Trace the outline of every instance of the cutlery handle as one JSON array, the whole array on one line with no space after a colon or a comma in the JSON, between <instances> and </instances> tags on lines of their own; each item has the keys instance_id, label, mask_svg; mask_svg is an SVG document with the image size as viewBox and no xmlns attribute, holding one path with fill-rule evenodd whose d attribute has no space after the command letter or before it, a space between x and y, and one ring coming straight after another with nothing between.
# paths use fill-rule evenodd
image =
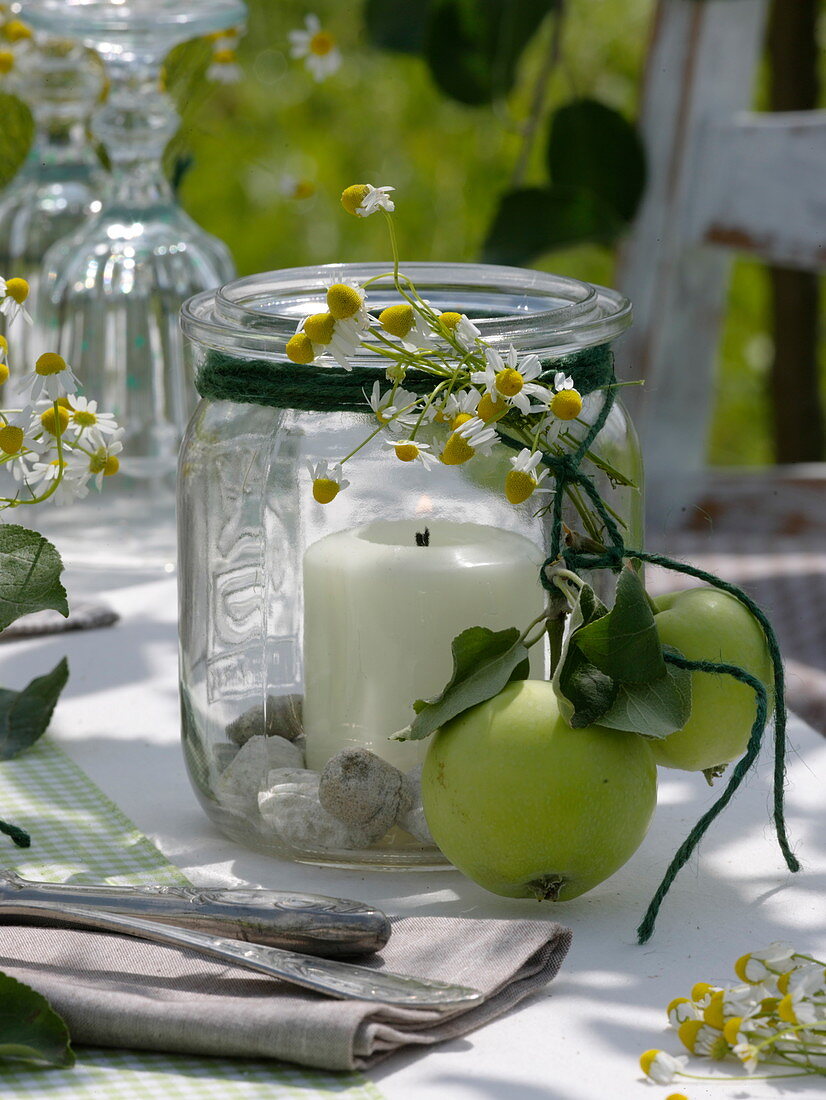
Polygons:
<instances>
[{"instance_id":1,"label":"cutlery handle","mask_svg":"<svg viewBox=\"0 0 826 1100\"><path fill-rule=\"evenodd\" d=\"M242 888L216 889L176 886L128 886L56 884L27 881L11 871L0 871L0 923L42 922L43 909L32 913L30 903L46 902L60 907L78 905L99 911L124 914L216 935L332 958L374 953L382 948L390 937L391 925L383 911L352 900L304 894Z\"/></svg>"},{"instance_id":2,"label":"cutlery handle","mask_svg":"<svg viewBox=\"0 0 826 1100\"><path fill-rule=\"evenodd\" d=\"M48 916L58 916L62 925L117 933L167 945L179 946L277 978L294 985L336 998L363 1000L400 1006L448 1012L478 1004L482 998L477 990L364 967L334 959L325 959L269 946L248 943L112 912L105 912L74 905L57 905L46 902L28 902L28 908Z\"/></svg>"}]
</instances>

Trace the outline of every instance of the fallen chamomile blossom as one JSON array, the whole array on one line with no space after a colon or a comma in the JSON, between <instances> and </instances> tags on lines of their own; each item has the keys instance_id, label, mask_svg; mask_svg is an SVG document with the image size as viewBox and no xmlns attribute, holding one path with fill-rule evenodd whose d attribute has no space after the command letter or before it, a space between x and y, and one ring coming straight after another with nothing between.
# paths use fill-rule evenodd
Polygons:
<instances>
[{"instance_id":1,"label":"fallen chamomile blossom","mask_svg":"<svg viewBox=\"0 0 826 1100\"><path fill-rule=\"evenodd\" d=\"M669 1024L676 1029L681 1043L691 1054L717 1062L735 1061L749 1074L766 1067L781 1069L783 1076L826 1076L826 963L795 951L789 944L773 943L768 948L741 956L734 969L742 984L717 987L701 981L692 988L690 997L677 997L667 1006ZM684 1071L685 1056L678 1059L660 1050L643 1053L639 1063L647 1077L659 1084L668 1083L674 1075L695 1076Z\"/></svg>"}]
</instances>

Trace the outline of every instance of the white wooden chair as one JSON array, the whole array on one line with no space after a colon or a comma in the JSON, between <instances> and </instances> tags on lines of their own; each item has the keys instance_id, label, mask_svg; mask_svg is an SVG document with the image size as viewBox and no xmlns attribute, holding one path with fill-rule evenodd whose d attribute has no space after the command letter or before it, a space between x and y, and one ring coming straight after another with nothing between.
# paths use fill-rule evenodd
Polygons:
<instances>
[{"instance_id":1,"label":"white wooden chair","mask_svg":"<svg viewBox=\"0 0 826 1100\"><path fill-rule=\"evenodd\" d=\"M649 527L653 530L676 525L691 507L705 467L706 440L715 387L714 367L733 249L784 265L809 269L826 269L826 110L764 114L748 111L766 22L768 0L659 0L647 64L642 113L642 129L649 160L649 179L643 203L621 258L618 283L635 305L635 325L620 346L618 359L625 377L643 377L646 385L622 391L641 431L648 472Z\"/></svg>"}]
</instances>

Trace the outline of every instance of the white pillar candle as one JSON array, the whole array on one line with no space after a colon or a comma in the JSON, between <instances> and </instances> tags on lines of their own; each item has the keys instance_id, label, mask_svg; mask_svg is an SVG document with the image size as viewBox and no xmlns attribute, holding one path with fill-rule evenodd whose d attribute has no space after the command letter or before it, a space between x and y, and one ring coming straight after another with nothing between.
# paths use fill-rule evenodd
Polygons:
<instances>
[{"instance_id":1,"label":"white pillar candle","mask_svg":"<svg viewBox=\"0 0 826 1100\"><path fill-rule=\"evenodd\" d=\"M404 771L423 760L428 741L400 742L389 739L413 720L412 702L438 695L452 674L451 640L463 630L476 625L498 630L516 626L522 631L542 610L545 598L538 575L544 558L542 550L520 534L478 524L412 520L377 522L327 536L309 547L304 558L304 720L308 767L319 771L330 757L346 747L365 747ZM532 675L543 676L545 659L541 643L531 650ZM429 546L417 545L416 534L429 530Z\"/></svg>"}]
</instances>

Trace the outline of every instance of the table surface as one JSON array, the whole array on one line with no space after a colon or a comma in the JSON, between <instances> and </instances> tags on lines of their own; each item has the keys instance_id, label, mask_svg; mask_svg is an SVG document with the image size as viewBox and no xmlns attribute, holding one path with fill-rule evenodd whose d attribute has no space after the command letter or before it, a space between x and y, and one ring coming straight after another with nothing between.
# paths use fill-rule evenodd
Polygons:
<instances>
[{"instance_id":1,"label":"table surface","mask_svg":"<svg viewBox=\"0 0 826 1100\"><path fill-rule=\"evenodd\" d=\"M790 837L805 869L795 876L787 872L770 827L770 764L764 757L679 877L663 905L654 938L643 947L635 944L635 928L673 852L720 789L709 791L701 775L662 771L658 815L642 847L623 870L586 896L542 911L574 928L573 946L560 974L546 992L477 1032L424 1053L400 1053L367 1074L390 1100L422 1096L522 1100L593 1100L597 1097L663 1097L677 1089L695 1100L818 1095L816 1081L683 1081L666 1088L643 1081L636 1062L642 1050L658 1046L679 1054L676 1035L665 1027L665 1006L674 996L686 995L695 981L733 982L732 963L744 952L786 939L802 950L826 957L826 831L822 827L823 792L826 787L826 740L799 719L791 721L787 809ZM179 745L175 576L156 571L69 572L66 583L74 600L96 595L106 599L123 617L116 627L13 642L1 648L4 685L19 685L68 653L72 673L50 735L192 882L202 885L251 885L353 896L376 904L392 915L434 913L478 918L538 915L537 904L494 897L455 872L385 873L320 869L279 861L247 850L218 833L201 811L188 784ZM693 1072L705 1073L710 1063L693 1060Z\"/></svg>"}]
</instances>

